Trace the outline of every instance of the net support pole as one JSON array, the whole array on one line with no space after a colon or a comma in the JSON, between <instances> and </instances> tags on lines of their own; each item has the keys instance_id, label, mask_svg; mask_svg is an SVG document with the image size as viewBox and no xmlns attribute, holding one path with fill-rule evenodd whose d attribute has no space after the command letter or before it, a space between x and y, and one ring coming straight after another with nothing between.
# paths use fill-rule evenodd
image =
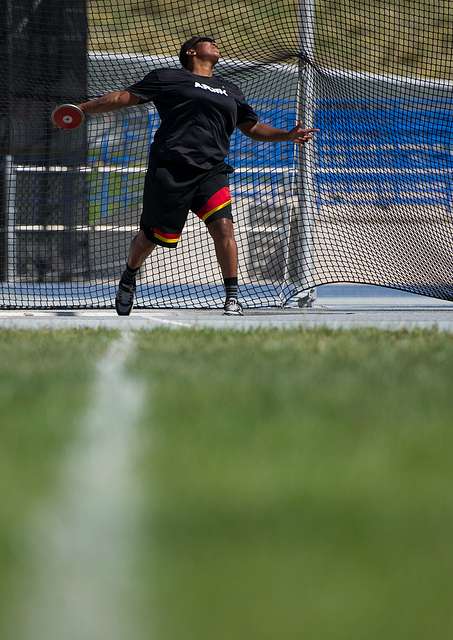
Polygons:
<instances>
[{"instance_id":1,"label":"net support pole","mask_svg":"<svg viewBox=\"0 0 453 640\"><path fill-rule=\"evenodd\" d=\"M4 235L3 243L4 259L4 266L2 276L6 282L11 282L15 279L16 271L16 212L15 208L16 200L16 175L12 145L12 136L11 132L12 122L12 108L11 89L13 81L13 35L14 25L12 0L5 0L5 26L6 30L4 39L6 68L0 82L1 90L6 101L6 108L8 128L7 137L5 141L7 146L6 153L3 158L3 201L1 205L3 209Z\"/></svg>"},{"instance_id":2,"label":"net support pole","mask_svg":"<svg viewBox=\"0 0 453 640\"><path fill-rule=\"evenodd\" d=\"M298 265L297 274L298 280L303 282L310 279L314 271L313 264L313 250L314 218L316 207L314 176L315 159L314 144L311 140L296 151L297 157L299 206L300 212L299 241L301 245L300 254L298 250ZM315 83L315 71L313 66L315 43L315 0L300 0L299 11L299 41L300 53L298 67L297 118L303 123L304 128L313 128L315 119L316 90ZM316 299L316 288L307 286L297 297L298 307L311 307Z\"/></svg>"},{"instance_id":3,"label":"net support pole","mask_svg":"<svg viewBox=\"0 0 453 640\"><path fill-rule=\"evenodd\" d=\"M14 165L13 158L10 154L5 157L5 168L4 172L5 184L5 204L5 228L6 226L5 240L6 282L14 282L16 274L16 210L15 206L16 200L16 171Z\"/></svg>"}]
</instances>

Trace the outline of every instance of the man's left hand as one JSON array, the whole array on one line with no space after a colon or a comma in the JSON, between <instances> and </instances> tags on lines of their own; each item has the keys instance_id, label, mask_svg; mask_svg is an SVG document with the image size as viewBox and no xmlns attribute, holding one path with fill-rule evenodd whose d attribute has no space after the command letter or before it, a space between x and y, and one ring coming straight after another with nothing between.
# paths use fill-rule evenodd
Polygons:
<instances>
[{"instance_id":1,"label":"man's left hand","mask_svg":"<svg viewBox=\"0 0 453 640\"><path fill-rule=\"evenodd\" d=\"M298 121L296 126L292 130L288 131L288 141L292 141L296 144L303 144L312 139L314 133L320 130L316 128L312 128L304 129L302 125L301 121Z\"/></svg>"}]
</instances>

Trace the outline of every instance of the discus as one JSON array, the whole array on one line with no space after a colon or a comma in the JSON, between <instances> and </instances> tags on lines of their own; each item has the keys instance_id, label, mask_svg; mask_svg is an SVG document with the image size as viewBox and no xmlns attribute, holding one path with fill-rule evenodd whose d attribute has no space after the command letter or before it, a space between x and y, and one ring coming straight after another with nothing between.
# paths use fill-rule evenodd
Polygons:
<instances>
[{"instance_id":1,"label":"discus","mask_svg":"<svg viewBox=\"0 0 453 640\"><path fill-rule=\"evenodd\" d=\"M77 106L72 104L62 104L55 108L51 115L51 119L54 125L59 128L69 130L77 128L84 122L85 118L84 112Z\"/></svg>"}]
</instances>

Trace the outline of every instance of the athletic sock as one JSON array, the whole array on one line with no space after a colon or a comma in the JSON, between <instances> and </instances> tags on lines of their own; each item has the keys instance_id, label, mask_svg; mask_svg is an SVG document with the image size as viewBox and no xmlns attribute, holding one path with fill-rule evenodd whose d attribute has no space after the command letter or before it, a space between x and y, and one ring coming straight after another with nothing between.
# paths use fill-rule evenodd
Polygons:
<instances>
[{"instance_id":1,"label":"athletic sock","mask_svg":"<svg viewBox=\"0 0 453 640\"><path fill-rule=\"evenodd\" d=\"M229 278L224 278L224 283L227 300L231 298L238 299L238 277L231 277Z\"/></svg>"},{"instance_id":2,"label":"athletic sock","mask_svg":"<svg viewBox=\"0 0 453 640\"><path fill-rule=\"evenodd\" d=\"M122 281L129 284L133 284L135 281L136 275L139 270L139 267L134 269L132 268L126 263L126 268L121 277Z\"/></svg>"}]
</instances>

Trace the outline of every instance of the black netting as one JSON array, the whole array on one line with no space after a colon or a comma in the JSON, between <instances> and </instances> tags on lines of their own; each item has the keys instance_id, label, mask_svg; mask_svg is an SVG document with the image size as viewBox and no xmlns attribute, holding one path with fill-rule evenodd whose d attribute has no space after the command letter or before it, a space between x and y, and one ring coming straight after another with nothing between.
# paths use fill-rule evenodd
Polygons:
<instances>
[{"instance_id":1,"label":"black netting","mask_svg":"<svg viewBox=\"0 0 453 640\"><path fill-rule=\"evenodd\" d=\"M453 149L453 10L449 3L424 0L301 0L258 0L179 3L173 0L72 0L3 0L0 51L4 63L0 80L0 307L112 307L118 279L123 269L129 244L138 229L149 145L160 122L152 103L90 117L80 129L69 132L53 128L49 115L59 102L79 103L137 82L152 69L178 66L179 45L193 35L215 36L223 53L214 73L239 85L262 122L291 130L297 119L321 129L315 140L300 148L292 143L256 143L237 131L233 134L228 162L237 169L230 178L239 255L241 296L246 306L282 305L299 292L321 284L340 282L377 284L444 299L453 299ZM179 248L175 252L158 247L138 275L137 307L217 307L223 300L222 278L206 227L190 213Z\"/></svg>"}]
</instances>

